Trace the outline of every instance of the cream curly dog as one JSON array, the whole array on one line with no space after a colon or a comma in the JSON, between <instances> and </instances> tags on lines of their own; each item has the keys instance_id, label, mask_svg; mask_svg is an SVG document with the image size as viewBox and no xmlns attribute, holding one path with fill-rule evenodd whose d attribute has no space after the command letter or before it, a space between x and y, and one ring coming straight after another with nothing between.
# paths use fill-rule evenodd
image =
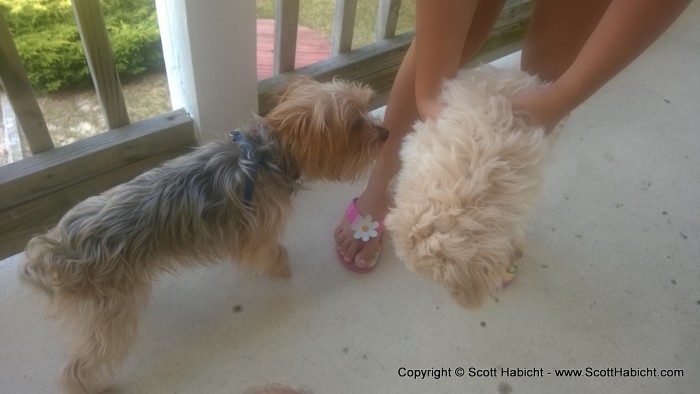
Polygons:
<instances>
[{"instance_id":1,"label":"cream curly dog","mask_svg":"<svg viewBox=\"0 0 700 394\"><path fill-rule=\"evenodd\" d=\"M441 97L446 107L437 119L414 124L414 132L407 136L401 149L402 168L395 182L395 206L387 216L385 223L392 236L397 255L409 269L426 275L445 286L460 305L470 308L479 307L485 299L506 285L514 272L525 247L524 227L527 213L531 211L541 180L541 165L550 145L550 139L542 128L529 126L525 118L512 114L509 99L512 95L541 85L537 78L518 71L499 70L491 66L482 66L475 69L461 71L455 79L445 83Z\"/></svg>"}]
</instances>

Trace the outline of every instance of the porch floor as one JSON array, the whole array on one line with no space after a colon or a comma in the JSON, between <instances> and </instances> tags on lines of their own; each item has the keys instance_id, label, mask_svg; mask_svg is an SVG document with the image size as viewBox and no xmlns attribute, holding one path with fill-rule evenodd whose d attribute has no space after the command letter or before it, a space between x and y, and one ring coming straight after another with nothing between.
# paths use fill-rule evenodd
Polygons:
<instances>
[{"instance_id":1,"label":"porch floor","mask_svg":"<svg viewBox=\"0 0 700 394\"><path fill-rule=\"evenodd\" d=\"M528 229L529 247L515 282L499 298L476 311L465 311L452 302L443 288L406 270L387 243L379 267L371 275L353 275L336 262L331 234L348 201L363 185L316 185L296 197L296 210L285 237L293 265L293 278L285 283L256 277L228 265L190 270L159 278L143 320L140 339L118 376L125 393L240 393L252 387L275 383L320 393L697 393L700 383L700 145L698 104L700 100L700 4L693 1L681 19L644 55L573 114L547 166L545 187ZM15 272L18 256L0 263L0 393L55 393L55 378L64 363L65 346L55 322L43 316L43 300L18 284ZM555 377L555 368L605 370L609 368L683 370L684 377ZM417 379L399 376L402 369L449 369L451 376ZM543 377L513 377L503 375L501 368L511 368L543 373ZM469 377L469 368L496 372L496 377ZM465 368L468 376L456 377L458 367ZM504 62L517 62L517 54Z\"/></svg>"}]
</instances>

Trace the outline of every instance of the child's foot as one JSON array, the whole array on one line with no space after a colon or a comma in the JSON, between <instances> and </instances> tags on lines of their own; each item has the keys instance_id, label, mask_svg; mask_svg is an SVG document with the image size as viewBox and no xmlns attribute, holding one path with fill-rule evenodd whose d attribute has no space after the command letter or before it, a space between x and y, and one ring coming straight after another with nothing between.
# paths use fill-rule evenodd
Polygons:
<instances>
[{"instance_id":1,"label":"child's foot","mask_svg":"<svg viewBox=\"0 0 700 394\"><path fill-rule=\"evenodd\" d=\"M383 226L383 215L372 215L371 212L379 212L370 209L364 210L360 199L355 199L350 205L334 233L337 255L341 263L347 268L355 272L364 273L370 272L376 265L381 254Z\"/></svg>"}]
</instances>

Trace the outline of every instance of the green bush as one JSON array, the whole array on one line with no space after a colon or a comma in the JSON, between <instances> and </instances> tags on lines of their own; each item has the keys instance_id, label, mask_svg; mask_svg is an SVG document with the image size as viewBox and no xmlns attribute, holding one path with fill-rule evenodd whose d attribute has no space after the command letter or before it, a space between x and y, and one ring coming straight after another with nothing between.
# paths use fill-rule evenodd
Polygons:
<instances>
[{"instance_id":1,"label":"green bush","mask_svg":"<svg viewBox=\"0 0 700 394\"><path fill-rule=\"evenodd\" d=\"M46 91L55 91L62 88L84 85L90 81L88 69L74 18L70 0L0 0L0 12L4 13L29 79L35 88ZM162 67L163 59L154 0L102 0L102 6L118 72L123 75L135 75L156 67Z\"/></svg>"}]
</instances>

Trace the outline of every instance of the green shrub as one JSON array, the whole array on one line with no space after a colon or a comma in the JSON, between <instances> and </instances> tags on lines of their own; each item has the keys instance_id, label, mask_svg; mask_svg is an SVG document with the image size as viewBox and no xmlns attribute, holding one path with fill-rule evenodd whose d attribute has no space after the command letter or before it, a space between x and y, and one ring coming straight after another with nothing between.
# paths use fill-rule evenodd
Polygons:
<instances>
[{"instance_id":1,"label":"green shrub","mask_svg":"<svg viewBox=\"0 0 700 394\"><path fill-rule=\"evenodd\" d=\"M30 81L38 90L55 91L62 88L83 85L90 81L87 65L74 18L70 0L0 0L0 11L4 14ZM102 6L118 72L123 75L135 75L156 67L162 67L163 59L154 0L102 0Z\"/></svg>"}]
</instances>

